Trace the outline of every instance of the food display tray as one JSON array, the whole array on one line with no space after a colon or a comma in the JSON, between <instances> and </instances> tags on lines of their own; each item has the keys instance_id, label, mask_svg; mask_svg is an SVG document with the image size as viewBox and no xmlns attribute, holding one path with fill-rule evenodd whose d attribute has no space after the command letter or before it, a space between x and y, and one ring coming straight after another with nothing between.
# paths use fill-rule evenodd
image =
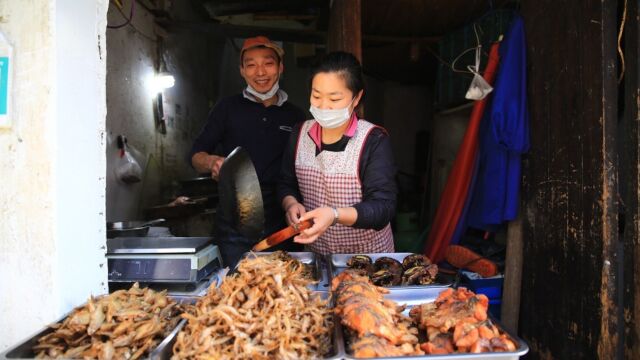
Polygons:
<instances>
[{"instance_id":1,"label":"food display tray","mask_svg":"<svg viewBox=\"0 0 640 360\"><path fill-rule=\"evenodd\" d=\"M33 335L2 353L0 353L0 359L22 359L35 358L35 354L32 349L41 337L47 335L54 330L48 326L45 327ZM170 339L175 337L179 331L180 325L183 321L182 319L178 324L149 354L149 359L168 359L171 357L163 357L161 349L164 344ZM195 297L185 297L175 298L170 296L168 297L181 304L193 304L198 299ZM53 323L58 323L63 321L74 311L72 310L66 314Z\"/></svg>"},{"instance_id":2,"label":"food display tray","mask_svg":"<svg viewBox=\"0 0 640 360\"><path fill-rule=\"evenodd\" d=\"M375 262L378 258L385 257L390 257L402 263L402 261L405 257L414 254L412 253L365 253L363 254L335 254L326 256L326 260L330 275L329 283L333 277L334 277L343 271L348 268L347 263L350 258L356 255L365 255L370 257ZM445 289L452 286L453 282L449 280L441 279L440 276L436 279L436 283L425 285L403 285L387 286L386 288L393 292L399 289L431 289L435 296Z\"/></svg>"},{"instance_id":3,"label":"food display tray","mask_svg":"<svg viewBox=\"0 0 640 360\"><path fill-rule=\"evenodd\" d=\"M150 359L169 360L173 354L173 348L178 334L186 324L187 320L184 319L179 322L177 326L157 347L149 356ZM334 326L332 334L332 351L322 359L329 360L343 359L345 354L344 345L344 341L342 337L342 329L338 326L339 320L337 316L333 315ZM323 299L329 299L330 293L326 291L313 291ZM193 298L191 303L195 303L199 298Z\"/></svg>"},{"instance_id":4,"label":"food display tray","mask_svg":"<svg viewBox=\"0 0 640 360\"><path fill-rule=\"evenodd\" d=\"M330 277L328 273L327 267L323 260L323 257L312 252L288 252L289 255L304 264L311 265L314 278L317 283L309 286L310 290L317 291L329 291ZM272 252L248 252L242 255L242 259L251 256L267 256L273 254Z\"/></svg>"},{"instance_id":5,"label":"food display tray","mask_svg":"<svg viewBox=\"0 0 640 360\"><path fill-rule=\"evenodd\" d=\"M517 344L517 349L512 352L491 352L475 354L463 353L458 353L443 355L424 355L393 357L379 357L372 359L385 360L474 360L480 359L485 360L515 360L526 354L529 350L528 345L521 339L507 330L497 321L493 317L491 319L498 329L508 335ZM384 295L385 299L392 300L401 305L406 304L407 306L404 312L407 316L411 308L418 305L435 301L437 294L433 297L433 292L428 289L406 289L395 289L397 290ZM342 358L348 360L355 359L348 349L347 340L344 327L340 324L338 319L337 328L340 337L345 343L341 346L344 351Z\"/></svg>"}]
</instances>

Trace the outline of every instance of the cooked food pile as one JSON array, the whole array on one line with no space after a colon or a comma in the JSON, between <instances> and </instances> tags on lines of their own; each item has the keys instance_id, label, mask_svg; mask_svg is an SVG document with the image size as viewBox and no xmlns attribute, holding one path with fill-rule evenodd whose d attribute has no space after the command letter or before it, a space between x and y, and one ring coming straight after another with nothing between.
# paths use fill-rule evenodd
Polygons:
<instances>
[{"instance_id":1,"label":"cooked food pile","mask_svg":"<svg viewBox=\"0 0 640 360\"><path fill-rule=\"evenodd\" d=\"M413 254L404 258L402 263L390 257L380 257L374 263L370 257L366 255L355 255L348 260L347 265L349 268L361 270L363 274L369 276L374 284L380 286L415 285L425 285L434 283L438 272L438 268L436 264L432 264L429 258L424 255L418 254Z\"/></svg>"},{"instance_id":2,"label":"cooked food pile","mask_svg":"<svg viewBox=\"0 0 640 360\"><path fill-rule=\"evenodd\" d=\"M279 250L265 256L270 259L283 261L288 264L292 271L296 271L298 267L302 267L302 275L306 278L310 280L315 280L317 279L312 265L304 263L290 255L288 252Z\"/></svg>"},{"instance_id":3,"label":"cooked food pile","mask_svg":"<svg viewBox=\"0 0 640 360\"><path fill-rule=\"evenodd\" d=\"M435 302L420 305L411 309L410 314L420 328L426 330L428 341L422 344L421 348L428 354L447 354L455 352L462 353L500 352L509 351L515 351L516 347L514 343L506 334L502 334L487 316L489 301L487 297L481 294L477 295L465 288L459 288L455 290L450 288L440 293Z\"/></svg>"},{"instance_id":4,"label":"cooked food pile","mask_svg":"<svg viewBox=\"0 0 640 360\"><path fill-rule=\"evenodd\" d=\"M108 295L96 298L90 297L86 305L77 308L61 323L51 325L54 331L40 338L33 348L37 358L86 358L109 359L136 359L146 355L176 327L182 311L181 307L166 296L166 292L156 292L147 288L141 290L136 282L129 290L120 290Z\"/></svg>"},{"instance_id":5,"label":"cooked food pile","mask_svg":"<svg viewBox=\"0 0 640 360\"><path fill-rule=\"evenodd\" d=\"M304 267L296 266L290 261L271 255L244 258L239 264L236 273L226 277L219 288L211 287L208 294L199 300L193 313L183 315L188 321L184 329L179 333L173 349L174 353L172 359L199 358L234 359L309 359L320 358L331 350L332 315L326 301L315 295L306 287L312 282L303 276Z\"/></svg>"},{"instance_id":6,"label":"cooked food pile","mask_svg":"<svg viewBox=\"0 0 640 360\"><path fill-rule=\"evenodd\" d=\"M404 307L399 307L395 302L383 299L383 295L389 291L373 285L367 276L363 276L358 269L347 269L332 280L332 288L335 298L335 312L341 317L341 323L349 329L350 348L355 357L373 357L419 355L424 354L418 344L418 329L412 325L411 319L403 315Z\"/></svg>"}]
</instances>

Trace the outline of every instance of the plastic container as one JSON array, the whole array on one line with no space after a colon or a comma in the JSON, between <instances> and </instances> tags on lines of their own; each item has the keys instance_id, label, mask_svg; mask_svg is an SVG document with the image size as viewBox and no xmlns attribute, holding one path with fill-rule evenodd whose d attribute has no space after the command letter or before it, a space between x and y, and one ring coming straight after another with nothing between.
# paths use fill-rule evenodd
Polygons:
<instances>
[{"instance_id":1,"label":"plastic container","mask_svg":"<svg viewBox=\"0 0 640 360\"><path fill-rule=\"evenodd\" d=\"M477 293L486 295L490 300L501 300L502 296L502 292L504 277L495 278L479 279L470 279L466 276L464 276L464 281L467 286L467 288Z\"/></svg>"}]
</instances>

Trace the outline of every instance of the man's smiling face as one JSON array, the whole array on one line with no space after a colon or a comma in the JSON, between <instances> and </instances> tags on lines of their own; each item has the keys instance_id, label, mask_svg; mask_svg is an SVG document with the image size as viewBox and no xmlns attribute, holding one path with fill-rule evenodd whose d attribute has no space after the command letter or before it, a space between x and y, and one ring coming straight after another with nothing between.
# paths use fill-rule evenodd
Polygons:
<instances>
[{"instance_id":1,"label":"man's smiling face","mask_svg":"<svg viewBox=\"0 0 640 360\"><path fill-rule=\"evenodd\" d=\"M241 75L250 86L260 93L267 93L279 79L280 75L283 70L283 65L275 51L272 49L264 47L257 47L246 50L242 56L242 63L240 69Z\"/></svg>"}]
</instances>

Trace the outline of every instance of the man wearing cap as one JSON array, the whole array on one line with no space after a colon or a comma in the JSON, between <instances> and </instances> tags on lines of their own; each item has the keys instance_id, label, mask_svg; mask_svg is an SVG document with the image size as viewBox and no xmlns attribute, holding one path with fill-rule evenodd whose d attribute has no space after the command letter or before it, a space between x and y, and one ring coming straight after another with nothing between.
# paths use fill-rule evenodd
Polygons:
<instances>
[{"instance_id":1,"label":"man wearing cap","mask_svg":"<svg viewBox=\"0 0 640 360\"><path fill-rule=\"evenodd\" d=\"M195 141L189 155L192 166L200 173L209 173L216 180L225 157L239 145L247 150L255 167L259 179L263 197L265 220L265 236L286 226L283 213L276 198L275 188L281 165L282 154L294 125L305 120L305 115L301 109L287 101L288 96L279 86L279 79L283 71L283 49L263 36L246 39L240 53L240 74L247 83L247 87L239 94L221 99L210 112L207 123ZM221 252L225 266L234 266L244 252L249 251L254 244L235 231L220 214L220 206L218 210L216 240Z\"/></svg>"}]
</instances>

